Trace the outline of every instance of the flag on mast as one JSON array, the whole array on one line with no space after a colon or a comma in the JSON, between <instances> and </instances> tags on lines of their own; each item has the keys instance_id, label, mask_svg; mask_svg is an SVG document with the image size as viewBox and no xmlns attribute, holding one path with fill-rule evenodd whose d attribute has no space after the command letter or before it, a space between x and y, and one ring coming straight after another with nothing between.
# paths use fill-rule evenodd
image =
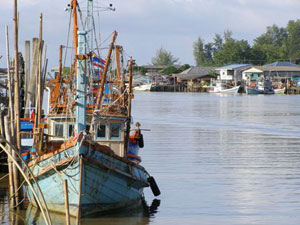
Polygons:
<instances>
[{"instance_id":1,"label":"flag on mast","mask_svg":"<svg viewBox=\"0 0 300 225\"><path fill-rule=\"evenodd\" d=\"M92 61L93 59L93 65L96 67L104 69L105 68L106 60L102 59L99 55L98 57L94 52L93 56Z\"/></svg>"}]
</instances>

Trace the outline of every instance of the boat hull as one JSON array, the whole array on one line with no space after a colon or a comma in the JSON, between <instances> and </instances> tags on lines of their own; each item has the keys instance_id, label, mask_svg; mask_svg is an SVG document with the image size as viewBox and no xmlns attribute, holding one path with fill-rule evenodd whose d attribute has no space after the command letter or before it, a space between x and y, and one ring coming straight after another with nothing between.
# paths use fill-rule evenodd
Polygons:
<instances>
[{"instance_id":1,"label":"boat hull","mask_svg":"<svg viewBox=\"0 0 300 225\"><path fill-rule=\"evenodd\" d=\"M256 88L246 87L246 94L264 94L263 91L260 90Z\"/></svg>"},{"instance_id":2,"label":"boat hull","mask_svg":"<svg viewBox=\"0 0 300 225\"><path fill-rule=\"evenodd\" d=\"M285 94L285 88L277 88L279 89L274 89L274 93L277 94Z\"/></svg>"},{"instance_id":3,"label":"boat hull","mask_svg":"<svg viewBox=\"0 0 300 225\"><path fill-rule=\"evenodd\" d=\"M231 94L238 93L238 91L240 87L241 86L237 86L232 88L221 90L220 89L220 93L226 93Z\"/></svg>"},{"instance_id":4,"label":"boat hull","mask_svg":"<svg viewBox=\"0 0 300 225\"><path fill-rule=\"evenodd\" d=\"M146 91L150 91L152 86L151 82L150 84L146 84L134 87L133 90L136 91L142 91L140 92Z\"/></svg>"},{"instance_id":5,"label":"boat hull","mask_svg":"<svg viewBox=\"0 0 300 225\"><path fill-rule=\"evenodd\" d=\"M143 188L149 186L145 169L141 167L109 155L98 150L92 149L83 145L79 147L75 146L52 156L52 157L38 163L38 166L34 166L33 172L46 200L48 209L55 212L61 213L65 213L64 192L64 180L68 180L69 207L70 215L75 216L86 217L93 214L102 213L123 208L127 208L139 203L143 195ZM34 197L29 189L28 196L32 204L35 205ZM52 167L49 167L50 163L52 161ZM78 159L81 154L82 160Z\"/></svg>"}]
</instances>

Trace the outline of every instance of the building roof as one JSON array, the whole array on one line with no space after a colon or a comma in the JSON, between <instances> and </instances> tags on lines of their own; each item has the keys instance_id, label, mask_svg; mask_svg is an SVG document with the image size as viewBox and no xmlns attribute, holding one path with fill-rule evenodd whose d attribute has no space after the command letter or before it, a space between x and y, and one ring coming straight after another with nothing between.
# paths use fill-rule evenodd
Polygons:
<instances>
[{"instance_id":1,"label":"building roof","mask_svg":"<svg viewBox=\"0 0 300 225\"><path fill-rule=\"evenodd\" d=\"M262 72L300 72L300 66L295 67L293 66L254 66L249 69L244 71L245 72L253 73Z\"/></svg>"},{"instance_id":2,"label":"building roof","mask_svg":"<svg viewBox=\"0 0 300 225\"><path fill-rule=\"evenodd\" d=\"M263 67L300 67L300 66L290 62L275 62L273 63L264 65Z\"/></svg>"},{"instance_id":3,"label":"building roof","mask_svg":"<svg viewBox=\"0 0 300 225\"><path fill-rule=\"evenodd\" d=\"M211 71L213 71L217 68L215 67L190 67L189 69L185 70L182 72L178 74L173 74L174 77L177 77L181 79L182 80L191 80L196 79L209 75L210 70Z\"/></svg>"},{"instance_id":4,"label":"building roof","mask_svg":"<svg viewBox=\"0 0 300 225\"><path fill-rule=\"evenodd\" d=\"M228 65L221 67L216 68L216 70L237 70L249 67L252 65L250 64L230 64L232 65Z\"/></svg>"}]
</instances>

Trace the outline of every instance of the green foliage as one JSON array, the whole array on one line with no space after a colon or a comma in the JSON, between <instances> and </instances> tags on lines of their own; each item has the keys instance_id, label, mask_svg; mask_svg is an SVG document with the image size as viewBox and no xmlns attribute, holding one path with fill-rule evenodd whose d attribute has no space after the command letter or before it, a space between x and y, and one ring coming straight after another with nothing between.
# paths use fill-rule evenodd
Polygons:
<instances>
[{"instance_id":1,"label":"green foliage","mask_svg":"<svg viewBox=\"0 0 300 225\"><path fill-rule=\"evenodd\" d=\"M254 44L252 48L255 52L260 54L261 55L256 54L252 55L256 61L261 63L256 63L254 64L259 64L270 63L276 61L283 60L287 60L288 57L286 49L286 45L288 36L288 34L285 28L280 28L275 25L274 25L270 27L267 27L267 31L254 40Z\"/></svg>"},{"instance_id":2,"label":"green foliage","mask_svg":"<svg viewBox=\"0 0 300 225\"><path fill-rule=\"evenodd\" d=\"M162 71L160 72L163 74L167 75L175 73L177 73L177 68L173 66L170 66L166 68Z\"/></svg>"},{"instance_id":3,"label":"green foliage","mask_svg":"<svg viewBox=\"0 0 300 225\"><path fill-rule=\"evenodd\" d=\"M300 63L300 20L293 21L292 20L288 22L287 27L278 27L277 25L273 25L266 28L266 32L262 34L253 40L253 44L252 48L246 40L238 40L234 39L230 30L226 30L222 36L216 33L213 42L205 43L200 37L193 43L193 54L197 66L217 65L221 65L233 63L250 63L256 65L261 65L277 61L291 61L295 63Z\"/></svg>"},{"instance_id":4,"label":"green foliage","mask_svg":"<svg viewBox=\"0 0 300 225\"><path fill-rule=\"evenodd\" d=\"M170 66L175 64L179 59L175 57L169 52L163 48L157 49L156 56L152 58L152 64L156 66Z\"/></svg>"},{"instance_id":5,"label":"green foliage","mask_svg":"<svg viewBox=\"0 0 300 225\"><path fill-rule=\"evenodd\" d=\"M178 73L180 73L190 68L191 66L189 64L185 64L183 65L178 69Z\"/></svg>"},{"instance_id":6,"label":"green foliage","mask_svg":"<svg viewBox=\"0 0 300 225\"><path fill-rule=\"evenodd\" d=\"M190 65L189 64L185 64L181 66L182 67L177 68L174 66L170 66L166 68L162 71L160 72L163 74L167 75L180 73L184 71L185 70L190 68Z\"/></svg>"},{"instance_id":7,"label":"green foliage","mask_svg":"<svg viewBox=\"0 0 300 225\"><path fill-rule=\"evenodd\" d=\"M291 61L296 62L298 58L298 62L299 61L300 55L300 20L296 20L298 21L289 21L286 28L288 35L286 45L288 56Z\"/></svg>"},{"instance_id":8,"label":"green foliage","mask_svg":"<svg viewBox=\"0 0 300 225\"><path fill-rule=\"evenodd\" d=\"M199 37L195 43L194 41L193 48L194 48L193 53L196 63L197 66L204 65L206 62L204 48L204 44L203 40Z\"/></svg>"},{"instance_id":9,"label":"green foliage","mask_svg":"<svg viewBox=\"0 0 300 225\"><path fill-rule=\"evenodd\" d=\"M69 67L63 67L62 69L62 73L64 77L68 77L69 76L71 72L71 68Z\"/></svg>"},{"instance_id":10,"label":"green foliage","mask_svg":"<svg viewBox=\"0 0 300 225\"><path fill-rule=\"evenodd\" d=\"M143 75L145 75L147 71L146 68L145 68L141 66L135 66L133 70L135 71L133 72L138 72Z\"/></svg>"}]
</instances>

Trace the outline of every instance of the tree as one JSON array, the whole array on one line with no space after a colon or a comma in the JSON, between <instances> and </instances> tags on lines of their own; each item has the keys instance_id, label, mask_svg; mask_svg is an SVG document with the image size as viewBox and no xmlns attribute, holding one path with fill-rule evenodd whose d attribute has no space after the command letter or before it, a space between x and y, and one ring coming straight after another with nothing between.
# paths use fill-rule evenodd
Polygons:
<instances>
[{"instance_id":1,"label":"tree","mask_svg":"<svg viewBox=\"0 0 300 225\"><path fill-rule=\"evenodd\" d=\"M174 66L170 66L166 68L162 71L160 72L163 74L167 75L171 74L178 73L178 71L176 67Z\"/></svg>"},{"instance_id":2,"label":"tree","mask_svg":"<svg viewBox=\"0 0 300 225\"><path fill-rule=\"evenodd\" d=\"M194 58L196 62L196 65L199 66L205 64L206 62L205 54L204 49L204 44L203 40L199 37L195 43L194 41L193 48L194 49L193 52Z\"/></svg>"},{"instance_id":3,"label":"tree","mask_svg":"<svg viewBox=\"0 0 300 225\"><path fill-rule=\"evenodd\" d=\"M232 38L232 33L233 35L232 31L228 30L224 31L224 37L225 43L231 41L235 40Z\"/></svg>"},{"instance_id":4,"label":"tree","mask_svg":"<svg viewBox=\"0 0 300 225\"><path fill-rule=\"evenodd\" d=\"M178 73L183 72L185 70L189 69L191 66L189 64L185 64L183 65L178 69Z\"/></svg>"},{"instance_id":5,"label":"tree","mask_svg":"<svg viewBox=\"0 0 300 225\"><path fill-rule=\"evenodd\" d=\"M212 64L213 60L213 43L208 43L204 45L204 51L206 64Z\"/></svg>"},{"instance_id":6,"label":"tree","mask_svg":"<svg viewBox=\"0 0 300 225\"><path fill-rule=\"evenodd\" d=\"M223 40L221 36L222 35L216 34L215 34L213 46L214 46L214 53L220 51L222 48L223 44Z\"/></svg>"},{"instance_id":7,"label":"tree","mask_svg":"<svg viewBox=\"0 0 300 225\"><path fill-rule=\"evenodd\" d=\"M214 56L214 60L216 64L221 65L232 63L247 63L249 58L250 58L251 48L247 41L243 40L238 41L233 39L234 38L227 38L227 40L220 51L216 52Z\"/></svg>"},{"instance_id":8,"label":"tree","mask_svg":"<svg viewBox=\"0 0 300 225\"><path fill-rule=\"evenodd\" d=\"M300 20L296 20L298 21L289 21L287 25L288 38L287 39L287 50L289 59L295 63L298 58L299 61L300 55Z\"/></svg>"},{"instance_id":9,"label":"tree","mask_svg":"<svg viewBox=\"0 0 300 225\"><path fill-rule=\"evenodd\" d=\"M170 66L175 64L179 59L174 57L171 53L172 52L169 52L163 48L162 47L156 51L156 56L152 58L152 64L156 66Z\"/></svg>"},{"instance_id":10,"label":"tree","mask_svg":"<svg viewBox=\"0 0 300 225\"><path fill-rule=\"evenodd\" d=\"M285 60L288 58L288 54L286 48L287 41L288 35L287 30L284 28L280 28L276 25L271 26L267 27L266 33L263 34L254 40L254 44L252 48L252 56L257 63L255 64L260 64L269 63L280 60ZM254 55L253 52L257 52Z\"/></svg>"}]
</instances>

